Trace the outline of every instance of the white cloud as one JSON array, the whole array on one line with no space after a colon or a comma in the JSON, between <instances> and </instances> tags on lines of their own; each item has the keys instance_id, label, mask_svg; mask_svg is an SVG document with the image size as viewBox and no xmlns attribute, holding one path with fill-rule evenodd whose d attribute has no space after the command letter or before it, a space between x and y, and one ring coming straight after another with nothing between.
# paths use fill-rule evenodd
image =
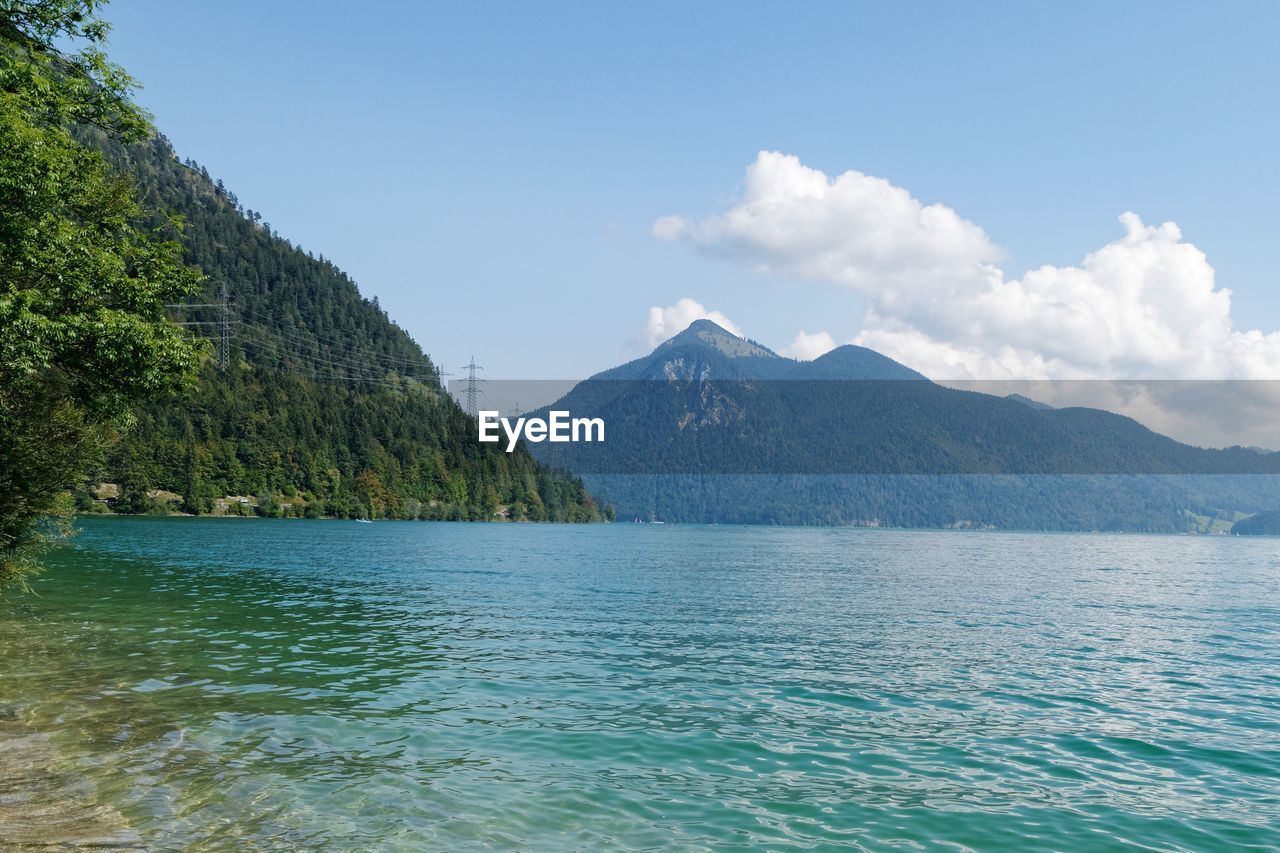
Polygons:
<instances>
[{"instance_id":1,"label":"white cloud","mask_svg":"<svg viewBox=\"0 0 1280 853\"><path fill-rule=\"evenodd\" d=\"M646 333L649 347L653 347L686 329L693 322L700 319L709 319L735 335L742 336L740 329L726 316L720 312L706 309L701 303L686 297L669 306L663 307L655 306L650 308Z\"/></svg>"},{"instance_id":2,"label":"white cloud","mask_svg":"<svg viewBox=\"0 0 1280 853\"><path fill-rule=\"evenodd\" d=\"M780 355L800 360L813 360L835 348L837 344L831 335L825 330L810 334L801 329L790 345L780 350Z\"/></svg>"},{"instance_id":3,"label":"white cloud","mask_svg":"<svg viewBox=\"0 0 1280 853\"><path fill-rule=\"evenodd\" d=\"M831 281L853 288L864 296L865 316L856 343L876 349L935 378L1029 379L1100 378L1280 378L1280 333L1235 330L1231 316L1231 292L1218 286L1206 256L1171 223L1148 227L1133 212L1121 215L1124 235L1086 256L1079 266L1044 266L1012 279L998 266L1002 253L979 226L940 204L926 205L887 181L852 171L831 178L788 155L763 151L748 168L743 194L727 211L696 221L677 216L657 220L653 233L659 238L684 242L709 256L740 261L766 272Z\"/></svg>"},{"instance_id":4,"label":"white cloud","mask_svg":"<svg viewBox=\"0 0 1280 853\"><path fill-rule=\"evenodd\" d=\"M889 282L918 282L953 281L959 274L976 277L1002 254L981 229L943 205L924 205L907 192L882 179L851 170L833 178L803 165L797 157L764 151L748 169L742 198L725 213L696 222L675 216L657 220L653 234L666 240L685 240L710 255L745 260L765 271L840 281L857 287L878 288Z\"/></svg>"}]
</instances>

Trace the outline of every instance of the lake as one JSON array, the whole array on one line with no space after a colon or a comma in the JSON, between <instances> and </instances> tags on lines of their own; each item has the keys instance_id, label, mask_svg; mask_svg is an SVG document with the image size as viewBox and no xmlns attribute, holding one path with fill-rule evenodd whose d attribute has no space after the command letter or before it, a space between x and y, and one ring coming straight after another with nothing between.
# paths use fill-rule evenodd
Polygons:
<instances>
[{"instance_id":1,"label":"lake","mask_svg":"<svg viewBox=\"0 0 1280 853\"><path fill-rule=\"evenodd\" d=\"M29 594L0 601L0 844L50 841L199 849L520 849L922 847L994 849L1265 849L1280 845L1280 540L1255 538L629 525L576 526L208 519L91 518Z\"/></svg>"}]
</instances>

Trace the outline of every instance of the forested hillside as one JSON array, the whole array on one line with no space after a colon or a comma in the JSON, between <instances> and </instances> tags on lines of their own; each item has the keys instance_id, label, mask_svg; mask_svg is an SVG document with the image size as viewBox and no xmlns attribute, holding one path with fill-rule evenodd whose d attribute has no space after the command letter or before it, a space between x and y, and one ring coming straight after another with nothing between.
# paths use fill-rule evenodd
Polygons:
<instances>
[{"instance_id":1,"label":"forested hillside","mask_svg":"<svg viewBox=\"0 0 1280 853\"><path fill-rule=\"evenodd\" d=\"M186 260L208 275L204 294L186 301L200 307L173 308L171 318L210 340L210 359L185 395L141 409L135 427L114 447L99 480L119 485L119 490L99 490L119 512L163 511L166 491L183 511L328 516L473 519L594 520L601 515L579 480L538 465L522 448L511 455L475 441L472 422L440 388L436 368L416 343L331 262L291 244L195 163L179 161L168 142L158 134L145 144L126 146L86 129L81 140L96 146L135 183L158 228L167 228L164 212L182 216ZM88 489L78 497L83 509L93 507L95 493ZM230 319L228 345L221 346L224 317ZM230 309L221 308L224 287Z\"/></svg>"}]
</instances>

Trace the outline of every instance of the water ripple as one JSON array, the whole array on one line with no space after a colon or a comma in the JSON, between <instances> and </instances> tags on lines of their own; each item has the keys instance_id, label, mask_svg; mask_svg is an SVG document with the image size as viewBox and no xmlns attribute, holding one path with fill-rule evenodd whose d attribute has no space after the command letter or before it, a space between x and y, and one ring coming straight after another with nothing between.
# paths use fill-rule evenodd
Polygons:
<instances>
[{"instance_id":1,"label":"water ripple","mask_svg":"<svg viewBox=\"0 0 1280 853\"><path fill-rule=\"evenodd\" d=\"M8 604L0 618L0 762L67 819L0 823L0 842L75 841L196 849L646 848L815 847L982 849L1274 849L1280 838L1280 584L1272 540L781 529L507 526L310 522L91 519L78 547L38 583L39 596ZM0 787L0 819L17 807L13 785Z\"/></svg>"}]
</instances>

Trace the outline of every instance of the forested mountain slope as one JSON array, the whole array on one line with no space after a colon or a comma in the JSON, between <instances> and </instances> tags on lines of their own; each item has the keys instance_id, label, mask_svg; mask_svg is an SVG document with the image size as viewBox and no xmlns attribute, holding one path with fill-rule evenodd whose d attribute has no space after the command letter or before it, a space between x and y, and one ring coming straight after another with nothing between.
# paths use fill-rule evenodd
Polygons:
<instances>
[{"instance_id":1,"label":"forested mountain slope","mask_svg":"<svg viewBox=\"0 0 1280 853\"><path fill-rule=\"evenodd\" d=\"M1228 519L1280 505L1280 454L1261 454L1242 447L1218 450L1193 447L1153 432L1132 419L1096 409L1046 407L1016 399L949 388L871 350L847 345L808 363L785 358L702 319L644 357L582 381L553 407L604 420L608 426L605 443L532 445L536 457L584 476L593 493L612 501L621 517L657 518L670 521L969 526L1069 529L1188 530L1204 526L1203 517Z\"/></svg>"},{"instance_id":2,"label":"forested mountain slope","mask_svg":"<svg viewBox=\"0 0 1280 853\"><path fill-rule=\"evenodd\" d=\"M137 186L140 197L164 228L163 212L181 216L186 260L208 275L206 292L190 301L203 307L174 308L172 318L211 339L211 359L186 395L147 407L110 455L101 479L121 486L112 502L122 511L156 511L156 491L177 493L184 512L241 511L255 504L260 514L491 519L499 514L518 519L586 521L601 515L579 480L538 465L522 448L511 454L475 441L474 424L440 388L436 368L415 342L331 262L291 244L196 164L178 160L168 142L158 135L143 145L124 146L86 129L83 140L98 146ZM224 316L229 319L229 346L220 347ZM224 286L230 307L225 315L221 305Z\"/></svg>"}]
</instances>

